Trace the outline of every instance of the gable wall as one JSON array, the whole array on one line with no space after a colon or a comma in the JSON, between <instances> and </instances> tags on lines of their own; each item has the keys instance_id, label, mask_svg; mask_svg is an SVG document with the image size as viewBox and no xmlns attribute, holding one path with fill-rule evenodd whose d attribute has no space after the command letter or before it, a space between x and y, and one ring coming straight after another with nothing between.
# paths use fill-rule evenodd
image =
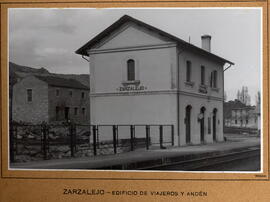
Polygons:
<instances>
[{"instance_id":1,"label":"gable wall","mask_svg":"<svg viewBox=\"0 0 270 202\"><path fill-rule=\"evenodd\" d=\"M125 23L115 31L112 33L110 33L108 37L106 37L93 47L93 49L100 50L111 49L127 47L132 47L150 45L159 44L163 44L168 42L172 42L172 41L166 38L156 34L152 32L133 23Z\"/></svg>"},{"instance_id":2,"label":"gable wall","mask_svg":"<svg viewBox=\"0 0 270 202\"><path fill-rule=\"evenodd\" d=\"M14 85L13 92L13 120L18 121L28 122L35 123L40 123L43 121L48 121L48 87L47 83L43 82L35 77L31 76L25 78L18 83ZM27 99L27 89L32 89L33 94L32 98L32 102L28 102Z\"/></svg>"},{"instance_id":3,"label":"gable wall","mask_svg":"<svg viewBox=\"0 0 270 202\"><path fill-rule=\"evenodd\" d=\"M170 90L172 87L172 82L171 84L172 76L171 72L172 67L175 67L176 59L172 59L172 54L175 55L176 51L176 47L168 47L170 48L155 49L143 50L129 51L113 52L101 54L95 54L90 57L90 73L94 79L94 83L91 90L92 93L104 93L119 92L118 88L123 85L121 84L127 80L127 60L132 59L135 61L135 70L136 72L135 79L140 81L140 85L147 87L146 91L163 90Z\"/></svg>"},{"instance_id":4,"label":"gable wall","mask_svg":"<svg viewBox=\"0 0 270 202\"><path fill-rule=\"evenodd\" d=\"M177 59L176 54L176 44L166 42L159 38L149 39L156 36L146 35L144 32L140 34L134 29L121 32L119 36L115 37L112 41L100 47L100 49L90 50L90 75L91 81L90 85L91 89L91 124L172 124L176 127L176 94L171 91L176 89L175 79L176 63ZM124 86L127 79L127 59L133 59L135 63L136 74L134 79L139 81L138 86L146 87L142 90L136 91L120 91L119 88ZM137 127L136 132L136 137L145 135L145 127L140 131ZM152 141L158 142L159 138L158 130L153 136ZM166 133L164 130L164 139L172 137L168 129ZM120 134L119 135L126 135L119 138L128 138L129 132ZM101 139L112 138L100 135ZM115 42L119 39L121 42ZM101 130L99 134L103 134Z\"/></svg>"}]
</instances>

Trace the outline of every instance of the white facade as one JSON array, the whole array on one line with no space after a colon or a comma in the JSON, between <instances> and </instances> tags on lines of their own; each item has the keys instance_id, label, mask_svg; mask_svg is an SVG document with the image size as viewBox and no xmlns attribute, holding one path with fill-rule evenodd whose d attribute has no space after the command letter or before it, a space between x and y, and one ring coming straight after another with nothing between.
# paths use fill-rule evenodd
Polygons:
<instances>
[{"instance_id":1,"label":"white facade","mask_svg":"<svg viewBox=\"0 0 270 202\"><path fill-rule=\"evenodd\" d=\"M106 35L97 37L94 43L87 44L76 52L80 54L89 56L90 74L90 82L91 124L173 124L175 128L175 145L210 143L214 141L223 141L223 90L224 86L223 69L226 60L194 46L186 47L169 35L169 37L155 29L128 16L124 16L119 21ZM133 60L135 65L134 79L128 82L128 60ZM191 62L190 81L187 82L187 61ZM204 66L204 85L201 84L201 66ZM216 79L215 86L210 87L214 70ZM204 127L201 126L204 120ZM188 117L190 113L190 120Z\"/></svg>"}]
</instances>

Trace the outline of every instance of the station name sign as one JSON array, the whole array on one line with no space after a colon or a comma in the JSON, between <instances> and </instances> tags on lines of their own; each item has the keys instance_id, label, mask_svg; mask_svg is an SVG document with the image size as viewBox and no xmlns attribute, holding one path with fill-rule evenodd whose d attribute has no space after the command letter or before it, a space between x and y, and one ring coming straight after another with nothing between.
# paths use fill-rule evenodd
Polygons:
<instances>
[{"instance_id":1,"label":"station name sign","mask_svg":"<svg viewBox=\"0 0 270 202\"><path fill-rule=\"evenodd\" d=\"M140 85L142 86L131 85L127 85L129 86L121 86L118 88L116 89L119 91L142 91L147 89L147 87L145 86Z\"/></svg>"}]
</instances>

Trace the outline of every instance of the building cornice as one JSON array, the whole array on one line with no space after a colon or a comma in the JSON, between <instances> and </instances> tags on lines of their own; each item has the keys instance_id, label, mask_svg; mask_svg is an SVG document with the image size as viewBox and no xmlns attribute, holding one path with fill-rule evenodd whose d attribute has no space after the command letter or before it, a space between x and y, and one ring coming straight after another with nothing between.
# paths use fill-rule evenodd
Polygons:
<instances>
[{"instance_id":1,"label":"building cornice","mask_svg":"<svg viewBox=\"0 0 270 202\"><path fill-rule=\"evenodd\" d=\"M168 95L173 94L177 95L177 90L156 90L152 91L136 91L122 92L118 92L100 93L92 93L91 92L90 97L103 97L120 96L132 96L137 95L135 96L148 95L157 95L164 94ZM223 99L219 97L212 96L199 94L195 93L192 93L184 91L179 91L179 94L182 95L190 96L194 97L207 99L210 100L223 101Z\"/></svg>"},{"instance_id":2,"label":"building cornice","mask_svg":"<svg viewBox=\"0 0 270 202\"><path fill-rule=\"evenodd\" d=\"M88 51L88 53L89 55L105 53L120 52L135 51L142 50L159 49L175 47L178 45L175 43L170 42L170 43L159 44L151 45L136 46L128 47L123 47L107 49L92 49Z\"/></svg>"}]
</instances>

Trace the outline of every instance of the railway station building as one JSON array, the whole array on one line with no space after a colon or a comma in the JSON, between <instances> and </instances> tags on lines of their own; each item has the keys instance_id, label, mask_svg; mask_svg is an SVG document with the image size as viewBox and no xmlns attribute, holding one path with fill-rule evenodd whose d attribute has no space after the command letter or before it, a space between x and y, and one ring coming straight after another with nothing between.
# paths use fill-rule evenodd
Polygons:
<instances>
[{"instance_id":1,"label":"railway station building","mask_svg":"<svg viewBox=\"0 0 270 202\"><path fill-rule=\"evenodd\" d=\"M224 69L229 68L233 63L211 52L211 36L207 35L201 36L202 44L201 48L189 43L159 29L129 16L125 15L80 48L75 52L83 57L88 57L90 70L90 114L91 124L173 124L175 129L174 143L178 146L217 142L224 140L223 131Z\"/></svg>"}]
</instances>

